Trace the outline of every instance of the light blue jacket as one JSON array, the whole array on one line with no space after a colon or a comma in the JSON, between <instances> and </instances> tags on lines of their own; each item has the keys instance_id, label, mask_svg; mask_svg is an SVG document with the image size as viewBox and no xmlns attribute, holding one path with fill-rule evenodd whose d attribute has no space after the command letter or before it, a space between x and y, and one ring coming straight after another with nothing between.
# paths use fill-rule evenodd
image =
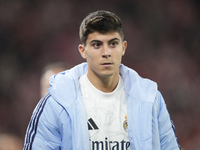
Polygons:
<instances>
[{"instance_id":1,"label":"light blue jacket","mask_svg":"<svg viewBox=\"0 0 200 150\"><path fill-rule=\"evenodd\" d=\"M49 93L40 100L34 111L28 127L27 129L24 146L24 150L86 150L90 150L90 146L86 112L84 105L78 80L81 76L87 72L87 63L83 63L71 69L51 77L50 84ZM174 130L174 126L171 120L164 101L160 93L157 89L157 84L150 80L142 78L133 70L123 65L120 65L120 74L124 80L124 84L127 102L128 132L131 150L176 150L180 149L176 137Z\"/></svg>"}]
</instances>

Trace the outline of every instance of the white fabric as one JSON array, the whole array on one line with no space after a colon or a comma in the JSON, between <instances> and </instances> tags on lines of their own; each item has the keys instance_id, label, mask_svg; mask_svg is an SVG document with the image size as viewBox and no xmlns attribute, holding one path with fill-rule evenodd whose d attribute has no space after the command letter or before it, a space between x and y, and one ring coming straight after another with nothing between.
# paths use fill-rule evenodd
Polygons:
<instances>
[{"instance_id":1,"label":"white fabric","mask_svg":"<svg viewBox=\"0 0 200 150\"><path fill-rule=\"evenodd\" d=\"M93 128L89 130L90 141L91 145L91 150L95 150L100 149L103 145L104 149L115 148L120 150L125 149L130 149L130 144L128 138L128 133L123 127L123 125L127 118L127 110L126 99L124 89L124 85L122 77L120 76L118 84L114 91L110 93L105 93L101 91L94 87L87 77L87 73L81 77L79 81L82 94L86 109L87 115L88 120L92 119L97 127L96 128L88 121L89 125Z\"/></svg>"}]
</instances>

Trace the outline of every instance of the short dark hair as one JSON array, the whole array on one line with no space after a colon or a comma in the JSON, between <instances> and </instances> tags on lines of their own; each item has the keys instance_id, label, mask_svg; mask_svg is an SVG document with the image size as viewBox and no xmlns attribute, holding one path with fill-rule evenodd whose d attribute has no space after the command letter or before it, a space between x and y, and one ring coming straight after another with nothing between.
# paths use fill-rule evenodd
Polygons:
<instances>
[{"instance_id":1,"label":"short dark hair","mask_svg":"<svg viewBox=\"0 0 200 150\"><path fill-rule=\"evenodd\" d=\"M80 39L83 45L84 44L85 46L89 34L92 33L96 32L96 31L100 33L117 32L119 33L123 41L124 39L124 31L122 25L121 19L116 15L115 14L108 11L102 10L101 10L89 14L82 22L80 26L79 33Z\"/></svg>"}]
</instances>

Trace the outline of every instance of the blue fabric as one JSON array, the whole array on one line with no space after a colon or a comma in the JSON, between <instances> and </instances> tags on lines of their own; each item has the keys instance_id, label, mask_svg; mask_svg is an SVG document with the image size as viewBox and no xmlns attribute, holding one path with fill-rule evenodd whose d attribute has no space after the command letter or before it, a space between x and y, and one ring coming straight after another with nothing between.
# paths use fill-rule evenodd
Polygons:
<instances>
[{"instance_id":1,"label":"blue fabric","mask_svg":"<svg viewBox=\"0 0 200 150\"><path fill-rule=\"evenodd\" d=\"M24 150L48 150L52 149L57 150L90 150L89 134L87 124L87 119L86 112L79 85L78 79L87 72L87 63L82 63L69 70L58 74L51 77L49 92L45 97L43 97L36 107L34 111L26 134ZM157 84L150 80L142 78L133 70L121 64L120 67L120 75L123 77L127 103L128 131L130 144L131 144L131 150L176 150L180 149L174 131L172 123L163 98L161 94L157 89Z\"/></svg>"}]
</instances>

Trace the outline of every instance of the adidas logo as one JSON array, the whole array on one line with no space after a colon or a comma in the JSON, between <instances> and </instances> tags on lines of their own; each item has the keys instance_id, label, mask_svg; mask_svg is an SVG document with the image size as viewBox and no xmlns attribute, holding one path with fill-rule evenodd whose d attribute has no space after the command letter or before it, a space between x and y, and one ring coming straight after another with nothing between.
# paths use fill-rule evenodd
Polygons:
<instances>
[{"instance_id":1,"label":"adidas logo","mask_svg":"<svg viewBox=\"0 0 200 150\"><path fill-rule=\"evenodd\" d=\"M88 130L98 130L99 129L91 117L88 121Z\"/></svg>"}]
</instances>

